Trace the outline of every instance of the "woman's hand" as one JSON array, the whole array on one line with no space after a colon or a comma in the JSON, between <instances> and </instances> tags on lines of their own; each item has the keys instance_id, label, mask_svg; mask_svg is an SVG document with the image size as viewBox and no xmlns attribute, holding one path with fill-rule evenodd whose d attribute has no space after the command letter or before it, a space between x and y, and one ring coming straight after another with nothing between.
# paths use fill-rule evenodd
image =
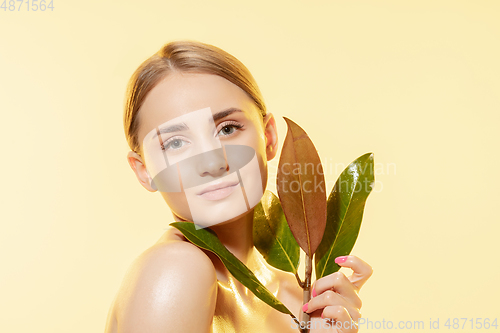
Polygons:
<instances>
[{"instance_id":1,"label":"woman's hand","mask_svg":"<svg viewBox=\"0 0 500 333\"><path fill-rule=\"evenodd\" d=\"M358 295L359 290L372 274L372 267L362 260L355 256L349 255L350 256L336 257L335 262L343 267L347 267L353 270L353 274L347 278L342 272L336 272L321 278L314 283L311 290L312 299L303 307L303 311L310 314L310 332L346 332L350 333L358 331L357 323L351 321L357 322L361 317L360 310L362 303Z\"/></svg>"}]
</instances>

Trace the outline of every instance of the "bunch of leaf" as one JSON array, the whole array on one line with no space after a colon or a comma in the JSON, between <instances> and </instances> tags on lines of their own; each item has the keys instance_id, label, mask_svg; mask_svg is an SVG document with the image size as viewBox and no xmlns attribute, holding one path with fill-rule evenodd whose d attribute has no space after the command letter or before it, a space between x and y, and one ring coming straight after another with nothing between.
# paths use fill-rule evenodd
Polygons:
<instances>
[{"instance_id":1,"label":"bunch of leaf","mask_svg":"<svg viewBox=\"0 0 500 333\"><path fill-rule=\"evenodd\" d=\"M310 299L311 278L313 266L312 261L314 256L316 279L337 272L341 267L334 262L336 257L350 254L358 235L366 200L373 187L374 181L373 154L369 153L362 155L350 164L340 175L327 200L325 182L321 162L313 143L303 129L285 116L288 128L278 166L277 181L278 198L271 192L266 190L261 201L254 209L254 219L253 236L255 246L271 266L294 274L303 291L303 302L307 303ZM299 324L299 331L304 332L303 326L309 319L308 315L301 311L301 321L262 284L250 270L223 245L211 229L195 229L193 222L173 222L172 225L181 231L186 238L194 244L217 255L231 274L259 298L270 306L283 313L288 314ZM305 265L304 282L300 278L298 272L301 248L305 253Z\"/></svg>"}]
</instances>

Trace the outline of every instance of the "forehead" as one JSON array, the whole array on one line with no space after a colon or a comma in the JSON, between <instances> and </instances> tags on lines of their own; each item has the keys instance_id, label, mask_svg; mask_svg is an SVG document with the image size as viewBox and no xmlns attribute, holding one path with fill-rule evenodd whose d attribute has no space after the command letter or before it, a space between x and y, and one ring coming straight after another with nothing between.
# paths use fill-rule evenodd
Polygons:
<instances>
[{"instance_id":1,"label":"forehead","mask_svg":"<svg viewBox=\"0 0 500 333\"><path fill-rule=\"evenodd\" d=\"M220 76L208 74L180 73L174 73L162 80L149 92L142 105L139 112L139 121L140 125L139 136L139 142L142 142L146 134L159 125L192 112L210 107L213 113L232 107L234 107L248 112L255 107L250 97L239 87Z\"/></svg>"}]
</instances>

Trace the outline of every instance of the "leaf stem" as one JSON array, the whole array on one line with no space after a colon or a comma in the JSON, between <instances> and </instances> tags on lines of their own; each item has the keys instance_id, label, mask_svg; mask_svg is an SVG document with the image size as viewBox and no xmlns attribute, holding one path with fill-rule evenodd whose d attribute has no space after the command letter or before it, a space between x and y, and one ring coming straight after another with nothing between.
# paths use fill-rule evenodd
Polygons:
<instances>
[{"instance_id":1,"label":"leaf stem","mask_svg":"<svg viewBox=\"0 0 500 333\"><path fill-rule=\"evenodd\" d=\"M303 282L300 278L297 271L296 273L295 271L295 276L300 287L303 288L304 288L305 284L305 282Z\"/></svg>"},{"instance_id":2,"label":"leaf stem","mask_svg":"<svg viewBox=\"0 0 500 333\"><path fill-rule=\"evenodd\" d=\"M308 303L310 299L311 276L312 274L312 258L310 257L306 254L305 257L305 281L302 283L304 284L303 289L303 304ZM301 322L301 323L305 322L306 323L306 327L304 331L306 333L310 332L309 331L307 323L309 322L310 318L309 314L306 313L301 310L300 314Z\"/></svg>"}]
</instances>

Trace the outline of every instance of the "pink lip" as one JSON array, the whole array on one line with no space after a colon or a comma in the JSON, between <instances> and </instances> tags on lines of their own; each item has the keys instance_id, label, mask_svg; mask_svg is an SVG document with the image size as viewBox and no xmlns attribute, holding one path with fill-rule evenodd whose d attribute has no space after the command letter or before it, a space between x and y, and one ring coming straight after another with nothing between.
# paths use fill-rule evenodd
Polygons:
<instances>
[{"instance_id":1,"label":"pink lip","mask_svg":"<svg viewBox=\"0 0 500 333\"><path fill-rule=\"evenodd\" d=\"M209 186L204 189L199 193L197 195L202 197L208 200L220 200L230 195L239 184L239 182L224 182Z\"/></svg>"}]
</instances>

